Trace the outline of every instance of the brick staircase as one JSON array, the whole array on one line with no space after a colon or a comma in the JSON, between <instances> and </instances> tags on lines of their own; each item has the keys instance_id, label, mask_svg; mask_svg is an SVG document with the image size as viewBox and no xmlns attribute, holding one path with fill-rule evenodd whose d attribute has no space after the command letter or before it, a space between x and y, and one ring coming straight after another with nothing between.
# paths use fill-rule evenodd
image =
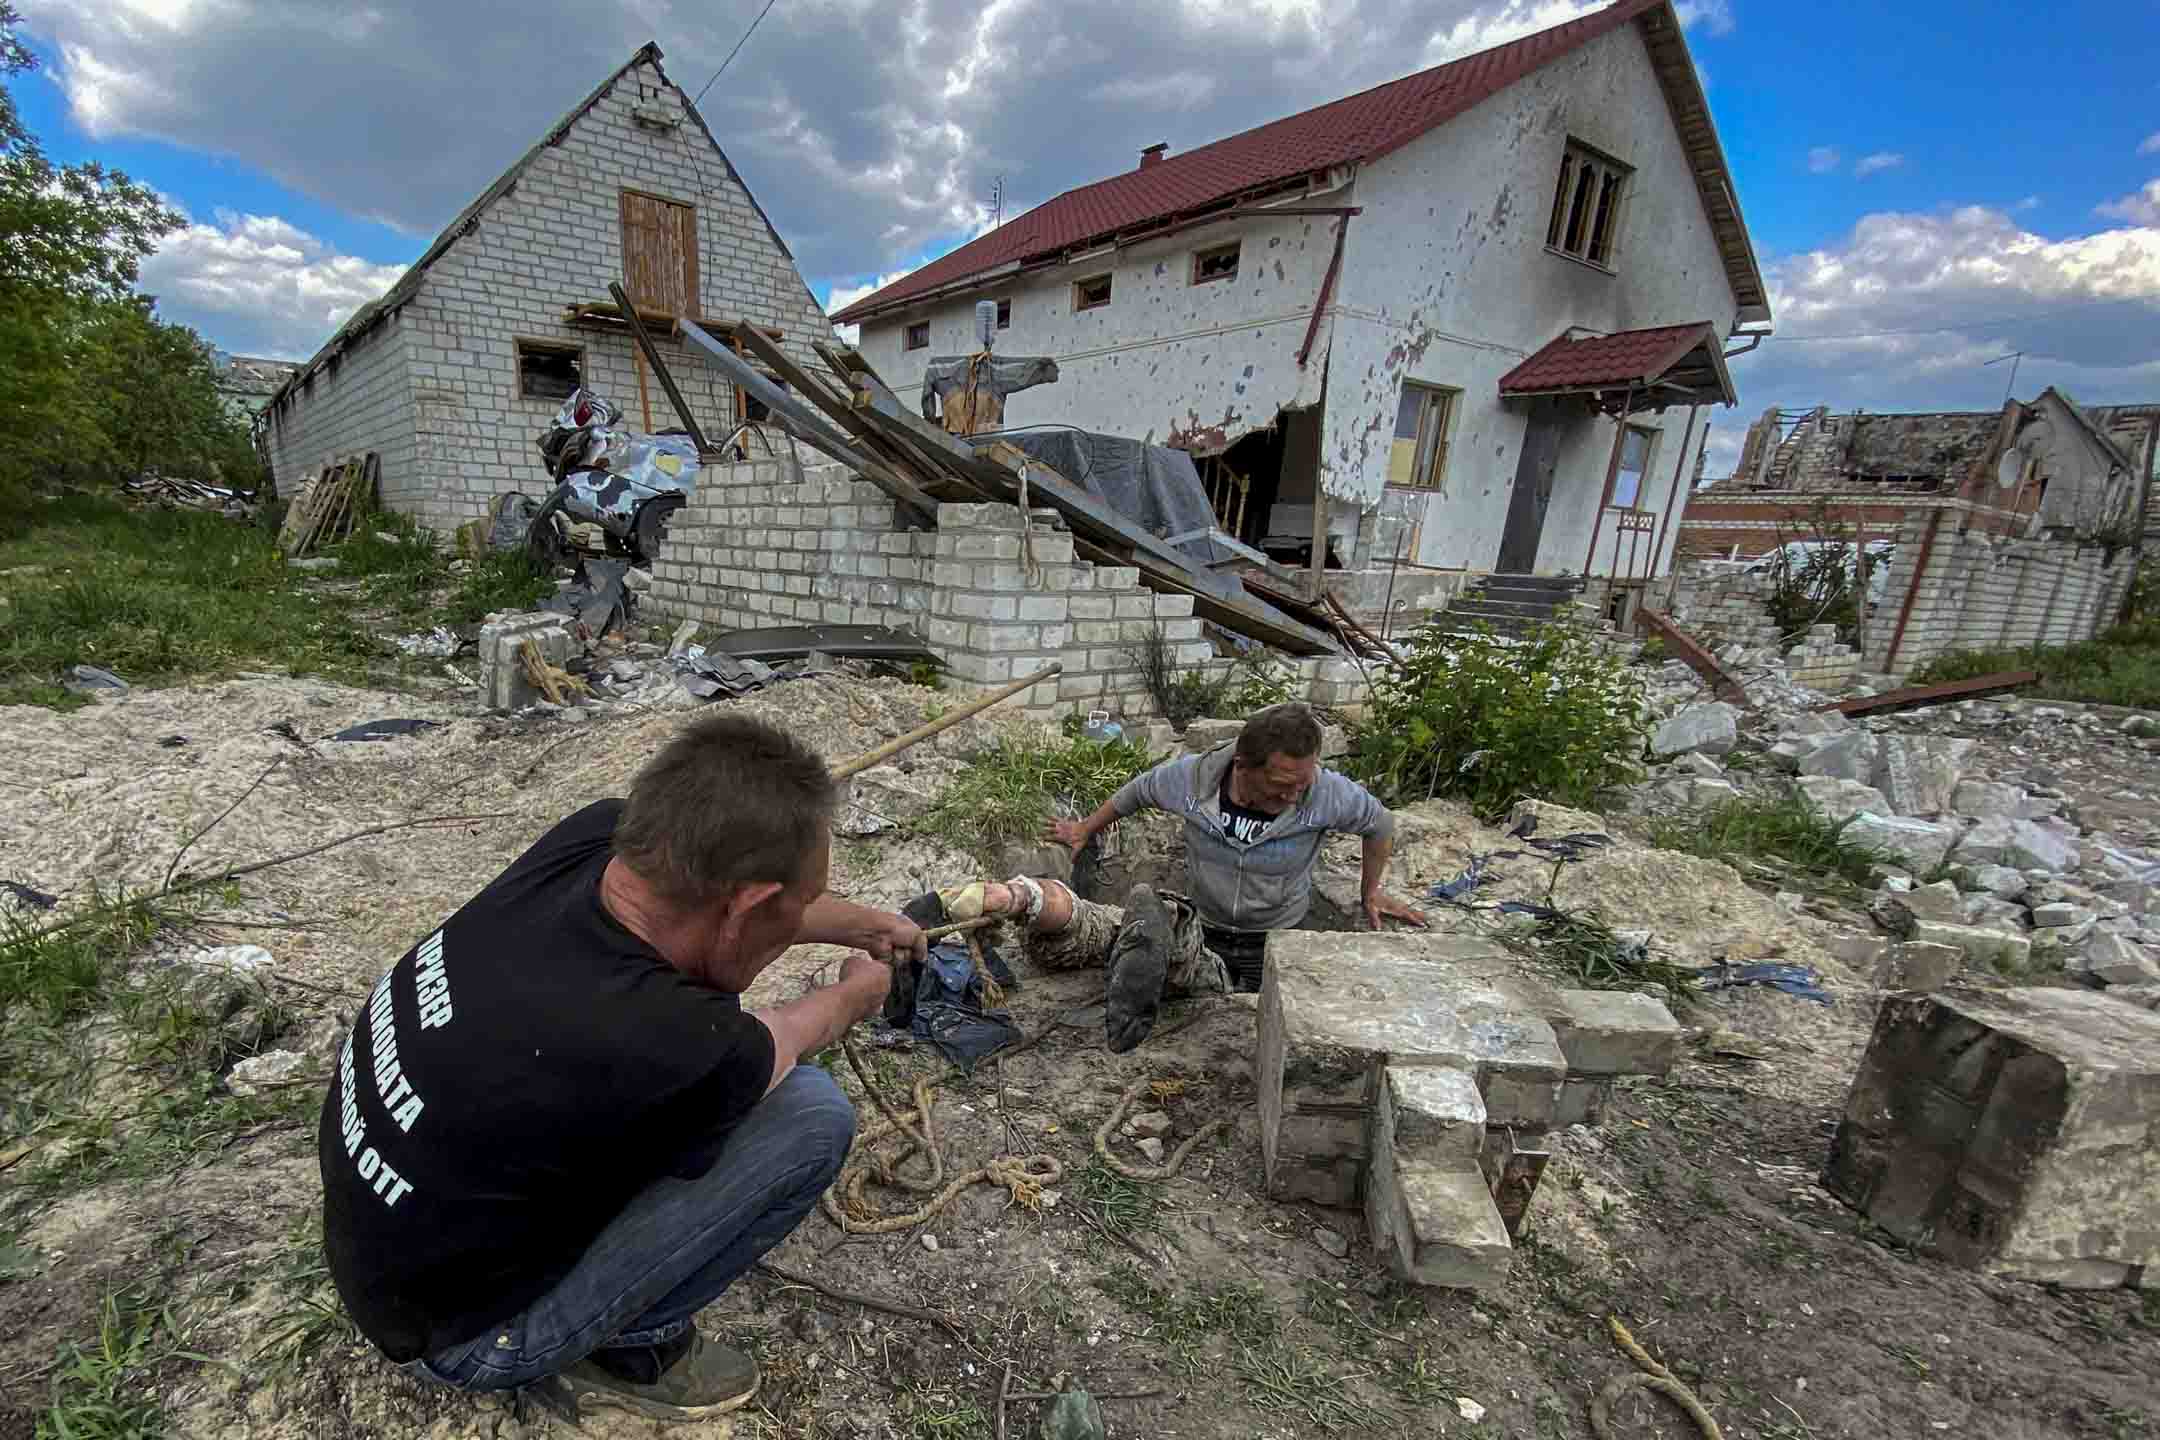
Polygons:
<instances>
[{"instance_id":1,"label":"brick staircase","mask_svg":"<svg viewBox=\"0 0 2160 1440\"><path fill-rule=\"evenodd\" d=\"M1519 635L1550 620L1582 590L1582 578L1563 576L1492 575L1463 591L1431 623L1450 633L1471 633L1483 624L1499 635Z\"/></svg>"}]
</instances>

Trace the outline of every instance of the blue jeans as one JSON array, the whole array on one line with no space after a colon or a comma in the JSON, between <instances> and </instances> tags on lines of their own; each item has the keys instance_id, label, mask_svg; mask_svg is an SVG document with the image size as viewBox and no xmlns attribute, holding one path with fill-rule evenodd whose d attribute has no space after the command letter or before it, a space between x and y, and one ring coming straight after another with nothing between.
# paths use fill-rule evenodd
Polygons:
<instances>
[{"instance_id":1,"label":"blue jeans","mask_svg":"<svg viewBox=\"0 0 2160 1440\"><path fill-rule=\"evenodd\" d=\"M854 1111L825 1070L800 1064L730 1132L691 1145L668 1173L641 1192L599 1233L567 1275L523 1312L473 1339L409 1363L407 1372L465 1390L481 1391L517 1388L564 1370L597 1349L661 1344L687 1333L696 1314L795 1229L836 1177L854 1135Z\"/></svg>"}]
</instances>

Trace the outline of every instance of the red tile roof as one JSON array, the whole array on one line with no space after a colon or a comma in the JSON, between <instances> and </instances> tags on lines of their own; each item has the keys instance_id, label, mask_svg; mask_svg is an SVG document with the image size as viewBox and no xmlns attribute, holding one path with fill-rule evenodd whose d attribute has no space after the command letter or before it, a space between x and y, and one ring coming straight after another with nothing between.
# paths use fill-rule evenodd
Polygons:
<instances>
[{"instance_id":1,"label":"red tile roof","mask_svg":"<svg viewBox=\"0 0 2160 1440\"><path fill-rule=\"evenodd\" d=\"M1590 15L1062 194L836 313L834 321L847 324L930 291L1009 264L1039 260L1140 227L1167 221L1344 164L1368 162L1407 143L1582 45L1670 2L1665 0L1621 0Z\"/></svg>"},{"instance_id":2,"label":"red tile roof","mask_svg":"<svg viewBox=\"0 0 2160 1440\"><path fill-rule=\"evenodd\" d=\"M1502 376L1498 386L1502 395L1645 385L1657 378L1699 346L1708 344L1713 354L1721 353L1719 334L1713 325L1705 321L1576 338L1563 334Z\"/></svg>"}]
</instances>

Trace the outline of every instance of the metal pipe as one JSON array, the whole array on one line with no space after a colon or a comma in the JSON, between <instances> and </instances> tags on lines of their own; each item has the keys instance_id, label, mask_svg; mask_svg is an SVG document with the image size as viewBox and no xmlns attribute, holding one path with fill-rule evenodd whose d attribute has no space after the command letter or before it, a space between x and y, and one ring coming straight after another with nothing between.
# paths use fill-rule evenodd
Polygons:
<instances>
[{"instance_id":1,"label":"metal pipe","mask_svg":"<svg viewBox=\"0 0 2160 1440\"><path fill-rule=\"evenodd\" d=\"M1682 485L1682 474L1694 436L1694 427L1701 411L1700 405L1691 405L1681 449L1675 460L1673 480L1664 513L1654 533L1649 579L1656 579L1656 566L1662 554L1663 537L1671 525L1674 507Z\"/></svg>"},{"instance_id":2,"label":"metal pipe","mask_svg":"<svg viewBox=\"0 0 2160 1440\"><path fill-rule=\"evenodd\" d=\"M1595 508L1593 529L1582 573L1586 581L1590 578L1596 547L1602 528L1603 513L1610 499L1616 478L1627 429L1627 418L1631 411L1635 385L1631 382L1624 394L1623 405L1616 420L1616 432L1602 489Z\"/></svg>"},{"instance_id":3,"label":"metal pipe","mask_svg":"<svg viewBox=\"0 0 2160 1440\"><path fill-rule=\"evenodd\" d=\"M1894 630L1883 660L1882 673L1895 673L1892 669L1908 624L1911 612L1931 555L1933 546L1944 512L1940 507L1931 512L1929 524L1923 538Z\"/></svg>"}]
</instances>

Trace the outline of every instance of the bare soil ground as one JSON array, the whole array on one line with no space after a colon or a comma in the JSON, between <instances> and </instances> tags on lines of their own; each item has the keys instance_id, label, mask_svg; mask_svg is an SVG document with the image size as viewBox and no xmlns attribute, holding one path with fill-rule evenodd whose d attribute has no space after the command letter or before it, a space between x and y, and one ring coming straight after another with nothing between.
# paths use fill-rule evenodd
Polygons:
<instances>
[{"instance_id":1,"label":"bare soil ground","mask_svg":"<svg viewBox=\"0 0 2160 1440\"><path fill-rule=\"evenodd\" d=\"M919 1232L851 1238L814 1216L771 1258L828 1286L949 1314L950 1331L856 1306L755 1273L703 1318L759 1355L766 1381L755 1409L692 1433L908 1440L1036 1434L1040 1402L995 1403L999 1388L1041 1393L1068 1375L1105 1399L1113 1437L1588 1436L1587 1397L1627 1364L1603 1328L1614 1313L1699 1392L1731 1437L2138 1436L2160 1433L2160 1303L2136 1292L2075 1296L1975 1277L1889 1244L1813 1184L1878 997L1822 952L1825 922L1783 910L1724 866L1625 844L1576 866L1507 861L1483 900L1554 895L1689 960L1782 954L1829 976L1831 1008L1756 989L1707 997L1686 1018L1707 1036L1738 1034L1766 1059L1739 1062L1713 1040L1666 1080L1626 1088L1599 1129L1561 1135L1505 1295L1488 1299L1398 1288L1368 1253L1359 1216L1268 1201L1260 1188L1252 1008L1229 998L1169 1008L1153 1041L1125 1057L1104 1052L1099 1030L1055 1023L1101 997L1094 974L1026 975L1009 1008L1036 1043L962 1078L924 1046L865 1046L888 1094L930 1077L949 1170L1039 1150L1064 1164L1054 1201L1031 1213L995 1187L975 1186ZM156 885L182 845L266 773L255 793L187 851L182 870L278 855L370 826L440 815L484 817L380 836L252 875L221 899L216 919L151 949L237 941L271 948L291 1038L345 1023L377 972L564 813L621 789L682 714L534 725L461 716L445 705L303 681L252 679L127 696L70 716L0 709L18 780L0 821L0 876L73 898L94 884ZM0 1437L24 1434L50 1401L59 1347L97 1342L105 1297L130 1288L158 1296L180 1341L124 1376L179 1434L236 1437L540 1437L578 1433L549 1412L423 1388L386 1365L327 1309L316 1248L312 1085L279 1117L178 1148L165 1168L66 1189L31 1184L50 1156L17 1157L1 1205L0 1354ZM858 779L856 801L899 825L837 847L835 889L884 905L971 873L973 862L906 830L969 753L1015 720L992 713ZM842 759L918 723L938 696L901 686L823 682L783 687L743 701ZM1171 1142L1216 1118L1231 1126L1162 1185L1123 1182L1092 1161L1091 1135L1125 1085L1141 1077L1173 1083ZM1455 807L1434 803L1405 818L1395 888L1414 895L1501 840ZM445 727L384 744L328 744L330 731L389 714L441 718ZM1616 1415L1621 1436L1689 1436L1690 1422L1640 1391ZM1122 863L1143 871L1172 865L1174 836L1159 824L1130 830ZM805 946L782 958L758 990L792 993L833 956ZM1331 851L1322 891L1341 904L1357 860ZM591 1416L582 1434L644 1436L645 1423ZM1323 1226L1350 1241L1347 1259L1323 1249ZM1491 917L1446 912L1442 924L1486 925Z\"/></svg>"}]
</instances>

